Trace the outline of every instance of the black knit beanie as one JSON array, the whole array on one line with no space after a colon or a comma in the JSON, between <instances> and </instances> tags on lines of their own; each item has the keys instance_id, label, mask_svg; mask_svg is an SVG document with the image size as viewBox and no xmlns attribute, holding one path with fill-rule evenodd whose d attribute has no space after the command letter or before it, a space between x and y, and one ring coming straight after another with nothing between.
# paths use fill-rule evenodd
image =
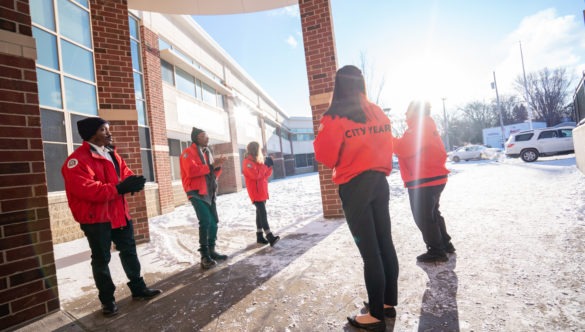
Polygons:
<instances>
[{"instance_id":1,"label":"black knit beanie","mask_svg":"<svg viewBox=\"0 0 585 332\"><path fill-rule=\"evenodd\" d=\"M84 141L91 139L96 133L99 128L104 124L108 123L107 121L99 117L89 117L91 118L86 118L77 122L77 126L79 134Z\"/></svg>"},{"instance_id":2,"label":"black knit beanie","mask_svg":"<svg viewBox=\"0 0 585 332\"><path fill-rule=\"evenodd\" d=\"M197 144L197 137L200 133L205 132L204 130L194 127L192 129L191 137L191 141L196 144Z\"/></svg>"}]
</instances>

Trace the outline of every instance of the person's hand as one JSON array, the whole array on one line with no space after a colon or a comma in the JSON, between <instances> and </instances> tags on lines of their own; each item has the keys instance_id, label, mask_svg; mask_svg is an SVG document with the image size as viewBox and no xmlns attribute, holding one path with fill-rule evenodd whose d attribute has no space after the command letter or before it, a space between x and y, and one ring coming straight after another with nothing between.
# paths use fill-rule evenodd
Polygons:
<instances>
[{"instance_id":1,"label":"person's hand","mask_svg":"<svg viewBox=\"0 0 585 332\"><path fill-rule=\"evenodd\" d=\"M222 166L222 165L226 160L227 158L223 155L221 155L215 159L214 160L212 164L214 170L215 169L216 169Z\"/></svg>"},{"instance_id":2,"label":"person's hand","mask_svg":"<svg viewBox=\"0 0 585 332\"><path fill-rule=\"evenodd\" d=\"M143 190L146 181L145 177L141 175L140 176L132 175L125 179L116 186L118 193L122 195L128 193L134 193Z\"/></svg>"},{"instance_id":3,"label":"person's hand","mask_svg":"<svg viewBox=\"0 0 585 332\"><path fill-rule=\"evenodd\" d=\"M274 163L272 158L268 156L265 159L264 164L269 167L272 167Z\"/></svg>"}]
</instances>

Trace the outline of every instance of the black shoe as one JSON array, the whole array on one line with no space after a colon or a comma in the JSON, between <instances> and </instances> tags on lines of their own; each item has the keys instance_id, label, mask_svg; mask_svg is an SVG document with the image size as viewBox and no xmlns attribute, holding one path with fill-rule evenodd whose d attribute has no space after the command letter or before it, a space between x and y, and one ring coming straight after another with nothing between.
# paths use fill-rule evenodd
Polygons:
<instances>
[{"instance_id":1,"label":"black shoe","mask_svg":"<svg viewBox=\"0 0 585 332\"><path fill-rule=\"evenodd\" d=\"M395 307L388 308L384 307L384 316L387 318L395 318L396 316L396 311ZM369 311L369 303L365 301L363 303L366 309Z\"/></svg>"},{"instance_id":2,"label":"black shoe","mask_svg":"<svg viewBox=\"0 0 585 332\"><path fill-rule=\"evenodd\" d=\"M357 321L355 316L351 317L347 317L348 320L351 325L358 328L364 329L368 331L384 332L386 329L386 324L384 320L382 320L378 322L366 324L360 323Z\"/></svg>"},{"instance_id":3,"label":"black shoe","mask_svg":"<svg viewBox=\"0 0 585 332\"><path fill-rule=\"evenodd\" d=\"M221 254L215 251L215 247L210 247L210 251L209 255L212 259L217 261L218 260L227 260L228 256L223 254Z\"/></svg>"},{"instance_id":4,"label":"black shoe","mask_svg":"<svg viewBox=\"0 0 585 332\"><path fill-rule=\"evenodd\" d=\"M257 237L257 243L260 244L268 244L269 242L269 241L265 239L262 232L258 232L256 233Z\"/></svg>"},{"instance_id":5,"label":"black shoe","mask_svg":"<svg viewBox=\"0 0 585 332\"><path fill-rule=\"evenodd\" d=\"M134 300L148 300L162 293L162 290L158 289L151 289L147 287L144 288L138 292L132 294L133 301Z\"/></svg>"},{"instance_id":6,"label":"black shoe","mask_svg":"<svg viewBox=\"0 0 585 332\"><path fill-rule=\"evenodd\" d=\"M448 253L454 253L456 250L451 242L449 242L445 247L445 252Z\"/></svg>"},{"instance_id":7,"label":"black shoe","mask_svg":"<svg viewBox=\"0 0 585 332\"><path fill-rule=\"evenodd\" d=\"M201 267L204 269L209 269L217 265L217 262L214 260L209 256L202 256L201 259Z\"/></svg>"},{"instance_id":8,"label":"black shoe","mask_svg":"<svg viewBox=\"0 0 585 332\"><path fill-rule=\"evenodd\" d=\"M437 262L444 262L448 261L448 256L444 253L435 253L427 252L423 254L418 256L417 257L417 261L420 262L428 263Z\"/></svg>"},{"instance_id":9,"label":"black shoe","mask_svg":"<svg viewBox=\"0 0 585 332\"><path fill-rule=\"evenodd\" d=\"M107 317L111 317L117 315L118 313L118 308L115 302L113 301L111 302L106 304L102 304L102 312L103 316Z\"/></svg>"},{"instance_id":10,"label":"black shoe","mask_svg":"<svg viewBox=\"0 0 585 332\"><path fill-rule=\"evenodd\" d=\"M268 233L266 236L267 239L271 247L274 246L275 243L279 241L280 237L279 236L275 236L271 233Z\"/></svg>"}]
</instances>

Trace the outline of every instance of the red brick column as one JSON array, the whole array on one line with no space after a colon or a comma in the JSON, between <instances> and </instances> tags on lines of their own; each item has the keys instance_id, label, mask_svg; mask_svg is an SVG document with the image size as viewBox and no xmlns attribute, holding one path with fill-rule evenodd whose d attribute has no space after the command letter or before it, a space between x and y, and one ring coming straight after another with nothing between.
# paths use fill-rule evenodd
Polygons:
<instances>
[{"instance_id":1,"label":"red brick column","mask_svg":"<svg viewBox=\"0 0 585 332\"><path fill-rule=\"evenodd\" d=\"M158 47L158 36L146 27L141 26L142 49L143 69L147 107L147 116L151 132L153 152L153 158L155 173L155 180L158 184L158 195L162 215L171 212L175 209L174 203L172 185L171 167L170 163L168 141L166 134L166 122L165 118L162 85L160 54Z\"/></svg>"},{"instance_id":2,"label":"red brick column","mask_svg":"<svg viewBox=\"0 0 585 332\"><path fill-rule=\"evenodd\" d=\"M299 0L299 7L300 11L308 79L309 83L310 99L313 117L314 132L316 133L322 114L328 109L334 85L334 79L337 66L336 60L333 25L329 0ZM329 218L344 217L338 193L338 188L331 180L332 171L319 163L319 174L324 217Z\"/></svg>"},{"instance_id":3,"label":"red brick column","mask_svg":"<svg viewBox=\"0 0 585 332\"><path fill-rule=\"evenodd\" d=\"M98 88L99 115L110 122L110 127L118 153L124 158L129 168L137 174L142 174L142 165L141 160L135 95L133 84L133 74L131 58L130 39L127 2L123 0L100 1L96 0L90 0L91 14L96 72L96 81ZM135 230L135 238L138 243L149 241L149 235L145 196L143 191L133 196L127 195Z\"/></svg>"},{"instance_id":4,"label":"red brick column","mask_svg":"<svg viewBox=\"0 0 585 332\"><path fill-rule=\"evenodd\" d=\"M222 174L218 181L218 191L220 194L237 192L242 190L242 177L241 164L237 142L237 129L234 111L234 102L233 97L226 97L226 110L228 114L228 118L230 137L230 142L221 144L215 144L213 147L215 156L223 155L227 157L227 158L222 167Z\"/></svg>"},{"instance_id":5,"label":"red brick column","mask_svg":"<svg viewBox=\"0 0 585 332\"><path fill-rule=\"evenodd\" d=\"M51 232L50 228L41 126L35 63L36 55L35 42L32 37L28 1L11 0L0 3L0 329L9 328L29 321L59 310L59 302Z\"/></svg>"}]
</instances>

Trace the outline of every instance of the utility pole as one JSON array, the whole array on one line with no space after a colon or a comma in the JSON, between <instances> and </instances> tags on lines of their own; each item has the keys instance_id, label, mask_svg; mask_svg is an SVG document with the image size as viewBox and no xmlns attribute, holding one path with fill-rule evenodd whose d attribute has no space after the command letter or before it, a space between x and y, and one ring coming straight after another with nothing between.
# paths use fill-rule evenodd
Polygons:
<instances>
[{"instance_id":1,"label":"utility pole","mask_svg":"<svg viewBox=\"0 0 585 332\"><path fill-rule=\"evenodd\" d=\"M532 121L532 112L529 101L529 96L527 86L527 81L525 71L523 55L521 43L521 41L519 41L520 50L522 67L523 71L523 78L525 93L525 98L527 105L528 116L529 124L529 128L533 130Z\"/></svg>"},{"instance_id":2,"label":"utility pole","mask_svg":"<svg viewBox=\"0 0 585 332\"><path fill-rule=\"evenodd\" d=\"M450 152L449 134L448 122L446 114L445 103L446 98L442 98L443 106L444 123L445 131L445 140L446 150Z\"/></svg>"},{"instance_id":3,"label":"utility pole","mask_svg":"<svg viewBox=\"0 0 585 332\"><path fill-rule=\"evenodd\" d=\"M498 90L497 86L496 77L495 71L493 71L494 82L493 83L493 88L495 89L496 97L497 107L499 111L499 118L501 130L501 141L500 139L501 148L505 147L504 146L505 135L505 131L503 122L502 109L500 103Z\"/></svg>"}]
</instances>

